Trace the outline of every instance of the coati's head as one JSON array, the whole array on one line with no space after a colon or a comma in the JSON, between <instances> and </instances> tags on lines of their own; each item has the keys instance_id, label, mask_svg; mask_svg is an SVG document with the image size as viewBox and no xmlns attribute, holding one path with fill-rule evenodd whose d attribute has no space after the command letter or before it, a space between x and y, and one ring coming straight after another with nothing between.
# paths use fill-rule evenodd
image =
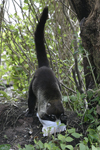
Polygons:
<instances>
[{"instance_id":1,"label":"coati's head","mask_svg":"<svg viewBox=\"0 0 100 150\"><path fill-rule=\"evenodd\" d=\"M44 114L42 114L41 119L46 120L56 121L57 119L61 119L61 116L64 115L64 109L61 101L59 100L55 100L48 102L46 106L46 110Z\"/></svg>"}]
</instances>

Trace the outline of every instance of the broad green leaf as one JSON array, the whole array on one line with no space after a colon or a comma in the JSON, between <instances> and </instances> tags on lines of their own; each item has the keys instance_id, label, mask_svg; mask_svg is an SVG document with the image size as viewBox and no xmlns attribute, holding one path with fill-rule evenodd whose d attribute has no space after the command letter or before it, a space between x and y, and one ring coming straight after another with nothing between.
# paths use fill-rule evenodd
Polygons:
<instances>
[{"instance_id":1,"label":"broad green leaf","mask_svg":"<svg viewBox=\"0 0 100 150\"><path fill-rule=\"evenodd\" d=\"M36 149L32 146L34 145L30 145L30 148L27 144L26 149L27 150L34 150Z\"/></svg>"},{"instance_id":2,"label":"broad green leaf","mask_svg":"<svg viewBox=\"0 0 100 150\"><path fill-rule=\"evenodd\" d=\"M97 148L93 145L92 146L92 150L100 150Z\"/></svg>"},{"instance_id":3,"label":"broad green leaf","mask_svg":"<svg viewBox=\"0 0 100 150\"><path fill-rule=\"evenodd\" d=\"M70 149L68 150L73 150L73 146L71 145L66 145L66 148Z\"/></svg>"},{"instance_id":4,"label":"broad green leaf","mask_svg":"<svg viewBox=\"0 0 100 150\"><path fill-rule=\"evenodd\" d=\"M66 146L66 144L62 144L62 142L60 145L62 150L65 150Z\"/></svg>"},{"instance_id":5,"label":"broad green leaf","mask_svg":"<svg viewBox=\"0 0 100 150\"><path fill-rule=\"evenodd\" d=\"M74 139L70 137L66 137L66 142L72 142Z\"/></svg>"},{"instance_id":6,"label":"broad green leaf","mask_svg":"<svg viewBox=\"0 0 100 150\"><path fill-rule=\"evenodd\" d=\"M76 138L80 138L82 135L83 134L76 133L72 133L72 136Z\"/></svg>"},{"instance_id":7,"label":"broad green leaf","mask_svg":"<svg viewBox=\"0 0 100 150\"><path fill-rule=\"evenodd\" d=\"M44 147L50 149L51 148L49 144L45 143L44 142Z\"/></svg>"},{"instance_id":8,"label":"broad green leaf","mask_svg":"<svg viewBox=\"0 0 100 150\"><path fill-rule=\"evenodd\" d=\"M75 128L71 128L73 129L68 129L68 133L75 133Z\"/></svg>"},{"instance_id":9,"label":"broad green leaf","mask_svg":"<svg viewBox=\"0 0 100 150\"><path fill-rule=\"evenodd\" d=\"M64 136L60 134L58 134L58 139L63 142L67 141L65 140L65 136Z\"/></svg>"},{"instance_id":10,"label":"broad green leaf","mask_svg":"<svg viewBox=\"0 0 100 150\"><path fill-rule=\"evenodd\" d=\"M44 145L39 139L38 144L41 149L44 148Z\"/></svg>"},{"instance_id":11,"label":"broad green leaf","mask_svg":"<svg viewBox=\"0 0 100 150\"><path fill-rule=\"evenodd\" d=\"M25 145L25 148L21 150L34 150L36 149L32 146L34 145Z\"/></svg>"},{"instance_id":12,"label":"broad green leaf","mask_svg":"<svg viewBox=\"0 0 100 150\"><path fill-rule=\"evenodd\" d=\"M98 131L100 131L100 124L97 128Z\"/></svg>"},{"instance_id":13,"label":"broad green leaf","mask_svg":"<svg viewBox=\"0 0 100 150\"><path fill-rule=\"evenodd\" d=\"M87 146L82 143L79 144L80 150L89 150Z\"/></svg>"},{"instance_id":14,"label":"broad green leaf","mask_svg":"<svg viewBox=\"0 0 100 150\"><path fill-rule=\"evenodd\" d=\"M12 147L8 144L2 144L4 145L0 145L0 150L8 150Z\"/></svg>"}]
</instances>

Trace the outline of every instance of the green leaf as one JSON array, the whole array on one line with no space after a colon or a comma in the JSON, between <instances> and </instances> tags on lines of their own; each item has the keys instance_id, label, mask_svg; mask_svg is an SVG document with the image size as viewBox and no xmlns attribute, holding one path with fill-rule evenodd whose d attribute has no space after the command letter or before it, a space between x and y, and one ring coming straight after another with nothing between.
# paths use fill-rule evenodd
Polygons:
<instances>
[{"instance_id":1,"label":"green leaf","mask_svg":"<svg viewBox=\"0 0 100 150\"><path fill-rule=\"evenodd\" d=\"M23 10L28 10L28 5L25 5L23 8Z\"/></svg>"},{"instance_id":2,"label":"green leaf","mask_svg":"<svg viewBox=\"0 0 100 150\"><path fill-rule=\"evenodd\" d=\"M28 0L24 0L24 3L28 3Z\"/></svg>"},{"instance_id":3,"label":"green leaf","mask_svg":"<svg viewBox=\"0 0 100 150\"><path fill-rule=\"evenodd\" d=\"M17 85L14 84L13 86L15 91L16 90L18 89Z\"/></svg>"},{"instance_id":4,"label":"green leaf","mask_svg":"<svg viewBox=\"0 0 100 150\"><path fill-rule=\"evenodd\" d=\"M84 137L85 142L88 143L88 138L86 137Z\"/></svg>"},{"instance_id":5,"label":"green leaf","mask_svg":"<svg viewBox=\"0 0 100 150\"><path fill-rule=\"evenodd\" d=\"M50 58L50 56L51 55L47 54L47 57Z\"/></svg>"},{"instance_id":6,"label":"green leaf","mask_svg":"<svg viewBox=\"0 0 100 150\"><path fill-rule=\"evenodd\" d=\"M98 131L100 131L100 124L97 128Z\"/></svg>"},{"instance_id":7,"label":"green leaf","mask_svg":"<svg viewBox=\"0 0 100 150\"><path fill-rule=\"evenodd\" d=\"M68 150L73 150L73 146L71 145L66 145L66 148L70 149Z\"/></svg>"},{"instance_id":8,"label":"green leaf","mask_svg":"<svg viewBox=\"0 0 100 150\"><path fill-rule=\"evenodd\" d=\"M62 142L60 145L62 150L65 150L66 146L66 144L62 144Z\"/></svg>"},{"instance_id":9,"label":"green leaf","mask_svg":"<svg viewBox=\"0 0 100 150\"><path fill-rule=\"evenodd\" d=\"M89 148L85 145L82 143L79 144L80 150L89 150Z\"/></svg>"},{"instance_id":10,"label":"green leaf","mask_svg":"<svg viewBox=\"0 0 100 150\"><path fill-rule=\"evenodd\" d=\"M76 138L80 138L82 135L83 134L76 133L72 133L72 136Z\"/></svg>"},{"instance_id":11,"label":"green leaf","mask_svg":"<svg viewBox=\"0 0 100 150\"><path fill-rule=\"evenodd\" d=\"M41 149L44 148L44 144L39 140L37 143Z\"/></svg>"},{"instance_id":12,"label":"green leaf","mask_svg":"<svg viewBox=\"0 0 100 150\"><path fill-rule=\"evenodd\" d=\"M21 148L20 144L18 144L18 148Z\"/></svg>"},{"instance_id":13,"label":"green leaf","mask_svg":"<svg viewBox=\"0 0 100 150\"><path fill-rule=\"evenodd\" d=\"M96 148L93 144L92 146L92 150L98 150L98 148Z\"/></svg>"},{"instance_id":14,"label":"green leaf","mask_svg":"<svg viewBox=\"0 0 100 150\"><path fill-rule=\"evenodd\" d=\"M4 145L0 145L0 150L8 150L12 147L8 144L2 144Z\"/></svg>"},{"instance_id":15,"label":"green leaf","mask_svg":"<svg viewBox=\"0 0 100 150\"><path fill-rule=\"evenodd\" d=\"M0 95L1 93L0 97L4 97L9 100L11 98L5 93L7 92L2 91L1 89L0 91Z\"/></svg>"},{"instance_id":16,"label":"green leaf","mask_svg":"<svg viewBox=\"0 0 100 150\"><path fill-rule=\"evenodd\" d=\"M58 139L63 142L67 141L65 140L65 136L64 136L60 134L58 134Z\"/></svg>"},{"instance_id":17,"label":"green leaf","mask_svg":"<svg viewBox=\"0 0 100 150\"><path fill-rule=\"evenodd\" d=\"M60 150L55 144L55 143L50 142L48 143L44 143L44 147L48 149L49 150Z\"/></svg>"},{"instance_id":18,"label":"green leaf","mask_svg":"<svg viewBox=\"0 0 100 150\"><path fill-rule=\"evenodd\" d=\"M75 133L75 128L71 128L73 129L68 129L68 133L71 133L69 134L74 133Z\"/></svg>"},{"instance_id":19,"label":"green leaf","mask_svg":"<svg viewBox=\"0 0 100 150\"><path fill-rule=\"evenodd\" d=\"M35 150L34 146L32 145L25 145L25 148L19 148L19 150Z\"/></svg>"},{"instance_id":20,"label":"green leaf","mask_svg":"<svg viewBox=\"0 0 100 150\"><path fill-rule=\"evenodd\" d=\"M66 142L72 142L74 139L70 137L66 137Z\"/></svg>"},{"instance_id":21,"label":"green leaf","mask_svg":"<svg viewBox=\"0 0 100 150\"><path fill-rule=\"evenodd\" d=\"M50 149L50 145L46 143L44 143L44 147Z\"/></svg>"}]
</instances>

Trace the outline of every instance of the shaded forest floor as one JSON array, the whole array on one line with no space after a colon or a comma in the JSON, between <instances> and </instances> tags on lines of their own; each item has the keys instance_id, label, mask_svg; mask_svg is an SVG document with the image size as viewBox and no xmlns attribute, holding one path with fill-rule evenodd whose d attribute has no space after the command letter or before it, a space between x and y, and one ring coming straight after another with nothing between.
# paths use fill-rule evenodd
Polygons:
<instances>
[{"instance_id":1,"label":"shaded forest floor","mask_svg":"<svg viewBox=\"0 0 100 150\"><path fill-rule=\"evenodd\" d=\"M19 149L18 148L18 144L20 144L22 148L23 147L28 144L30 144L34 145L34 138L38 138L38 139L43 141L41 142L45 142L49 139L47 137L43 137L42 132L42 126L35 114L34 115L33 117L25 117L26 112L27 108L27 104L23 101L18 102L20 103L7 104L9 103L4 104L0 104L0 145L3 144L10 144L12 149L15 150ZM86 126L81 125L81 120L80 120L75 112L72 112L68 111L67 113L66 111L67 118L66 122L67 128L72 128L72 127L76 129L76 132L81 133L84 135L87 133L85 133L86 129ZM74 146L79 143L79 141L82 139L74 139L74 140L71 144ZM61 133L64 134L64 133L65 132Z\"/></svg>"}]
</instances>

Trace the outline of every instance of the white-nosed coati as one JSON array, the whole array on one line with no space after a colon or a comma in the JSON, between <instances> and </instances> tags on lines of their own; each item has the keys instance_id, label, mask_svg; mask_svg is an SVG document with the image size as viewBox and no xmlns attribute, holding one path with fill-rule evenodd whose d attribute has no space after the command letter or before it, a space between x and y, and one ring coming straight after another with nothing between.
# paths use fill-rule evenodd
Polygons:
<instances>
[{"instance_id":1,"label":"white-nosed coati","mask_svg":"<svg viewBox=\"0 0 100 150\"><path fill-rule=\"evenodd\" d=\"M37 101L37 110L38 114L41 119L54 121L57 119L59 119L64 112L63 106L62 103L62 99L59 82L55 76L52 70L50 69L49 64L46 53L44 42L44 28L46 21L48 18L48 7L45 7L43 11L39 22L36 29L35 36L35 42L37 57L38 61L38 65L39 67L35 73L35 74L31 82L29 89L28 105L29 109L29 114L33 114L36 103Z\"/></svg>"}]
</instances>

